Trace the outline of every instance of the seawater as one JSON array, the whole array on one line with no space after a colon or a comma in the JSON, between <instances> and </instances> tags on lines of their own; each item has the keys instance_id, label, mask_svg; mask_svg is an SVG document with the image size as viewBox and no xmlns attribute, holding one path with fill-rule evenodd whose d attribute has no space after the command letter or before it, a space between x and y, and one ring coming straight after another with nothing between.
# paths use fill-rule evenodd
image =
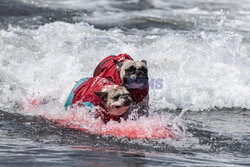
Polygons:
<instances>
[{"instance_id":1,"label":"seawater","mask_svg":"<svg viewBox=\"0 0 250 167\"><path fill-rule=\"evenodd\" d=\"M249 166L249 144L250 74L249 40L250 34L249 14L250 5L249 1L202 1L198 0L186 1L179 0L174 2L159 0L155 1L145 0L114 1L62 0L58 1L48 0L44 1L22 0L4 0L0 5L0 73L1 145L1 154L0 163L4 166L25 166L29 165L40 166L56 166L60 165L71 166L100 166L104 164L114 166L118 165L165 166ZM126 53L130 55L136 60L147 60L150 80L162 80L162 86L158 90L155 86L149 91L150 101L151 120L142 118L135 123L142 125L151 122L170 123L177 128L181 126L184 130L183 139L179 141L148 141L121 139L92 135L56 126L50 119L64 118L70 115L57 103L63 90L67 85L84 77L92 76L93 70L102 59L109 55L116 55L120 53ZM30 99L44 97L48 99L48 103L39 108L26 111L19 105ZM183 115L179 117L181 110Z\"/></svg>"}]
</instances>

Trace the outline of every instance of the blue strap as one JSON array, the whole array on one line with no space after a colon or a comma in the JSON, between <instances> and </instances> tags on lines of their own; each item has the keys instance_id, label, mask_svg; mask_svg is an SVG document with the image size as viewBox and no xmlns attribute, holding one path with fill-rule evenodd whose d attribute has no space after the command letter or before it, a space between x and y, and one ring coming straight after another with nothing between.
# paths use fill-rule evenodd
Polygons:
<instances>
[{"instance_id":1,"label":"blue strap","mask_svg":"<svg viewBox=\"0 0 250 167\"><path fill-rule=\"evenodd\" d=\"M78 89L76 88L84 82L88 81L90 78L82 78L82 79L78 81L71 91L67 100L64 106L65 106L65 109L67 109L67 107L72 105L72 101L74 96L74 93L75 89Z\"/></svg>"},{"instance_id":2,"label":"blue strap","mask_svg":"<svg viewBox=\"0 0 250 167\"><path fill-rule=\"evenodd\" d=\"M92 102L88 101L87 101L83 103L84 107L90 112L91 112L91 110L94 105Z\"/></svg>"}]
</instances>

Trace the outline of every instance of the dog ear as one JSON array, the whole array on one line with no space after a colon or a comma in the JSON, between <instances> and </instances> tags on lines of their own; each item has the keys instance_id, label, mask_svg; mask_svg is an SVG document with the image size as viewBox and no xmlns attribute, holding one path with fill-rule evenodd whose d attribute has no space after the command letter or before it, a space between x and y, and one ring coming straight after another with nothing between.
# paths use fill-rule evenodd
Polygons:
<instances>
[{"instance_id":1,"label":"dog ear","mask_svg":"<svg viewBox=\"0 0 250 167\"><path fill-rule=\"evenodd\" d=\"M108 93L106 92L95 92L94 91L95 95L97 95L102 102L106 103L107 99L107 97Z\"/></svg>"},{"instance_id":2,"label":"dog ear","mask_svg":"<svg viewBox=\"0 0 250 167\"><path fill-rule=\"evenodd\" d=\"M140 61L145 64L147 67L147 61L145 60Z\"/></svg>"},{"instance_id":3,"label":"dog ear","mask_svg":"<svg viewBox=\"0 0 250 167\"><path fill-rule=\"evenodd\" d=\"M113 61L115 65L117 70L119 71L123 64L123 63L113 59Z\"/></svg>"}]
</instances>

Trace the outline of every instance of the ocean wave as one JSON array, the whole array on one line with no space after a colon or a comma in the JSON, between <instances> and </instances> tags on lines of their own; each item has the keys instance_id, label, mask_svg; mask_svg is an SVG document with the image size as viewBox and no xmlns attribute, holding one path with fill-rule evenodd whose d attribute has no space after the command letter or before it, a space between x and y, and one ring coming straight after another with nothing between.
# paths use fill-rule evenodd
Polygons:
<instances>
[{"instance_id":1,"label":"ocean wave","mask_svg":"<svg viewBox=\"0 0 250 167\"><path fill-rule=\"evenodd\" d=\"M60 22L56 22L41 26L37 29L10 28L7 30L0 30L0 73L1 101L0 106L3 107L10 105L10 101L14 101L18 99L27 97L31 94L38 94L41 96L52 96L58 100L65 86L73 81L81 79L82 77L91 76L96 65L105 57L112 54L127 53L137 60L148 59L149 75L150 79L163 79L163 87L159 89L154 88L150 89L150 105L152 110L156 110L164 108L175 109L180 108L186 110L206 110L215 108L232 107L238 107L250 109L250 78L248 74L250 70L250 60L247 54L247 47L242 41L243 37L239 34L230 32L209 33L209 32L194 33L190 32L185 34L169 33L164 35L155 33L158 29L152 29L150 35L146 36L138 30L135 34L125 35L121 30L117 28L106 31L97 29L83 22L75 24Z\"/></svg>"}]
</instances>

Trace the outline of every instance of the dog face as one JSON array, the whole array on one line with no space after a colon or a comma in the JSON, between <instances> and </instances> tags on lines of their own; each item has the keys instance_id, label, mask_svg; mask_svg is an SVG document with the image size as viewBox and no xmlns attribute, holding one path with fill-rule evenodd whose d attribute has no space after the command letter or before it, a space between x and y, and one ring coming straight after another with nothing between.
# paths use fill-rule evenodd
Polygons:
<instances>
[{"instance_id":1,"label":"dog face","mask_svg":"<svg viewBox=\"0 0 250 167\"><path fill-rule=\"evenodd\" d=\"M121 80L121 85L123 85L127 88L131 88L132 85L132 88L138 88L144 85L144 83L148 80L148 76L147 61L145 60L140 61L136 61L128 60L124 62L121 62L114 60L114 62L119 73Z\"/></svg>"},{"instance_id":2,"label":"dog face","mask_svg":"<svg viewBox=\"0 0 250 167\"><path fill-rule=\"evenodd\" d=\"M100 92L95 92L95 94L99 97L109 114L116 116L119 116L124 114L127 110L129 106L132 102L132 99L129 94L125 87L116 85L111 85L113 86L106 87Z\"/></svg>"}]
</instances>

